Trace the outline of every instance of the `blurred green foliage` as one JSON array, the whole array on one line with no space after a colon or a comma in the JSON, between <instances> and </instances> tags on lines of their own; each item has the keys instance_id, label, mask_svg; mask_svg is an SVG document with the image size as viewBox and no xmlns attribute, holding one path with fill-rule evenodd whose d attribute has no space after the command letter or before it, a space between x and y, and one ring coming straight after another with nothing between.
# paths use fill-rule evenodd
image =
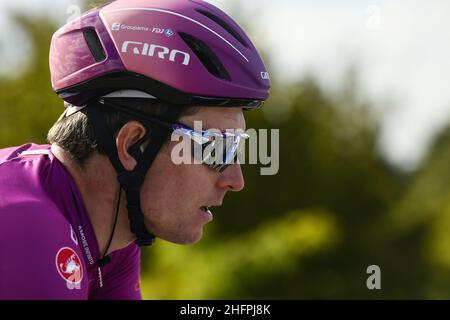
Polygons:
<instances>
[{"instance_id":1,"label":"blurred green foliage","mask_svg":"<svg viewBox=\"0 0 450 320\"><path fill-rule=\"evenodd\" d=\"M192 246L179 246L159 240L154 246L143 250L142 283L144 297L149 299L296 298L450 298L450 129L439 136L429 154L417 171L407 174L389 166L380 156L376 146L378 131L376 122L370 113L371 106L359 100L355 78L350 71L340 93L331 96L324 93L312 77L285 85L274 79L271 97L263 110L246 114L248 128L280 128L280 169L278 175L261 177L258 166L245 164L246 188L243 192L228 195L223 207L215 210L215 222L206 226L204 241ZM33 42L32 61L27 69L17 77L0 79L0 148L30 142L45 143L46 132L62 111L62 103L51 90L48 66L48 52L51 36L56 27L45 21L32 21L24 17L17 17ZM366 268L373 264L380 265L382 273L382 289L371 291L366 288Z\"/></svg>"},{"instance_id":2,"label":"blurred green foliage","mask_svg":"<svg viewBox=\"0 0 450 320\"><path fill-rule=\"evenodd\" d=\"M31 60L27 66L22 70L13 70L21 75L20 76L14 75L14 79L0 78L0 146L21 144L25 141L45 142L46 135L50 125L57 119L59 113L62 113L61 104L61 100L52 92L48 62L49 46L52 35L57 27L51 25L46 21L33 21L25 16L17 16L18 21L26 30L32 43L33 50L28 53Z\"/></svg>"}]
</instances>

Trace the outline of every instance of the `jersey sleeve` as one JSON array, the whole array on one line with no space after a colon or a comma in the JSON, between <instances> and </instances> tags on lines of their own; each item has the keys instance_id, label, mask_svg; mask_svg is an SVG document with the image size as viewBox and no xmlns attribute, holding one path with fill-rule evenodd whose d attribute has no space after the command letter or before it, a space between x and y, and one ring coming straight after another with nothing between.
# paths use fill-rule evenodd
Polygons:
<instances>
[{"instance_id":1,"label":"jersey sleeve","mask_svg":"<svg viewBox=\"0 0 450 320\"><path fill-rule=\"evenodd\" d=\"M90 297L90 299L99 300L142 300L140 285L140 248L134 243L125 248L111 253L111 262L105 266L101 268L102 272L102 277L103 287L100 287L95 290Z\"/></svg>"},{"instance_id":2,"label":"jersey sleeve","mask_svg":"<svg viewBox=\"0 0 450 320\"><path fill-rule=\"evenodd\" d=\"M36 300L53 299L59 300L76 299L87 299L88 281L84 273L85 268L79 248L70 236L71 227L67 220L63 217L56 207L44 202L33 200L28 200L17 204L0 207L0 299Z\"/></svg>"}]
</instances>

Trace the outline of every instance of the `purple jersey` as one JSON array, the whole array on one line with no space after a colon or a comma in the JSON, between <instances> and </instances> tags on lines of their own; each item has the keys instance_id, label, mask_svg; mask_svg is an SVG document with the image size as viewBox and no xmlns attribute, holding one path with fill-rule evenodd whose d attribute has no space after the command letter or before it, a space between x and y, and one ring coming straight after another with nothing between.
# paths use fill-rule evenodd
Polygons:
<instances>
[{"instance_id":1,"label":"purple jersey","mask_svg":"<svg viewBox=\"0 0 450 320\"><path fill-rule=\"evenodd\" d=\"M49 145L26 144L22 146L9 148L0 150L0 299L141 299L139 284L140 262L140 248L134 243L123 249L111 253L111 262L99 270L98 262L100 254L94 231L79 191L69 172L51 152Z\"/></svg>"}]
</instances>

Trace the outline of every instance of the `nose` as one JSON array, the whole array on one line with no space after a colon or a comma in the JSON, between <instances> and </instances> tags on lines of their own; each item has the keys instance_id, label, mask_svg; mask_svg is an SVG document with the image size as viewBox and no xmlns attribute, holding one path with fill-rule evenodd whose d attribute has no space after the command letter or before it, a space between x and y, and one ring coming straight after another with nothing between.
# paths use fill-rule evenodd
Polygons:
<instances>
[{"instance_id":1,"label":"nose","mask_svg":"<svg viewBox=\"0 0 450 320\"><path fill-rule=\"evenodd\" d=\"M225 169L220 175L218 182L218 187L222 189L226 189L228 191L233 191L237 192L243 190L245 183L240 164L232 164Z\"/></svg>"}]
</instances>

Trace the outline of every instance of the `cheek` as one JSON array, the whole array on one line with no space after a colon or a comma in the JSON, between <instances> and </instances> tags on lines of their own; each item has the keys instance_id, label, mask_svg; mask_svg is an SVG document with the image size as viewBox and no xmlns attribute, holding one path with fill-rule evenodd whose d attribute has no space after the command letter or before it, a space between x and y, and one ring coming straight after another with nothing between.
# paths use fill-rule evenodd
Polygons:
<instances>
[{"instance_id":1,"label":"cheek","mask_svg":"<svg viewBox=\"0 0 450 320\"><path fill-rule=\"evenodd\" d=\"M191 174L192 168L188 165L175 165L171 160L169 151L165 149L156 158L146 176L141 189L141 204L146 212L150 211L154 214L158 215L168 210L175 211L184 203L192 197L192 189L195 184L193 183L195 175Z\"/></svg>"},{"instance_id":2,"label":"cheek","mask_svg":"<svg viewBox=\"0 0 450 320\"><path fill-rule=\"evenodd\" d=\"M202 234L202 228L205 223L205 217L199 213L199 206L205 205L205 201L218 198L214 196L214 182L216 178L215 172L203 165L175 165L170 159L170 154L161 153L156 158L151 168L147 174L143 185L141 189L141 205L146 221L147 228L158 237L171 242L182 244L193 243L199 240Z\"/></svg>"},{"instance_id":3,"label":"cheek","mask_svg":"<svg viewBox=\"0 0 450 320\"><path fill-rule=\"evenodd\" d=\"M179 174L177 172L177 168L172 168L166 165L160 165L156 160L147 174L141 189L141 205L148 211L150 210L156 213L161 212L161 209L173 208L176 204L173 200L182 198L182 190L185 188L184 181L178 181Z\"/></svg>"},{"instance_id":4,"label":"cheek","mask_svg":"<svg viewBox=\"0 0 450 320\"><path fill-rule=\"evenodd\" d=\"M166 211L179 211L191 206L191 203L195 204L202 198L202 192L207 188L211 189L211 177L208 168L202 165L188 165L184 164L180 165L176 165L171 161L170 154L170 148L164 148L158 155L147 174L141 189L141 204L145 212L151 212L156 215L164 214L169 215L172 213Z\"/></svg>"}]
</instances>

